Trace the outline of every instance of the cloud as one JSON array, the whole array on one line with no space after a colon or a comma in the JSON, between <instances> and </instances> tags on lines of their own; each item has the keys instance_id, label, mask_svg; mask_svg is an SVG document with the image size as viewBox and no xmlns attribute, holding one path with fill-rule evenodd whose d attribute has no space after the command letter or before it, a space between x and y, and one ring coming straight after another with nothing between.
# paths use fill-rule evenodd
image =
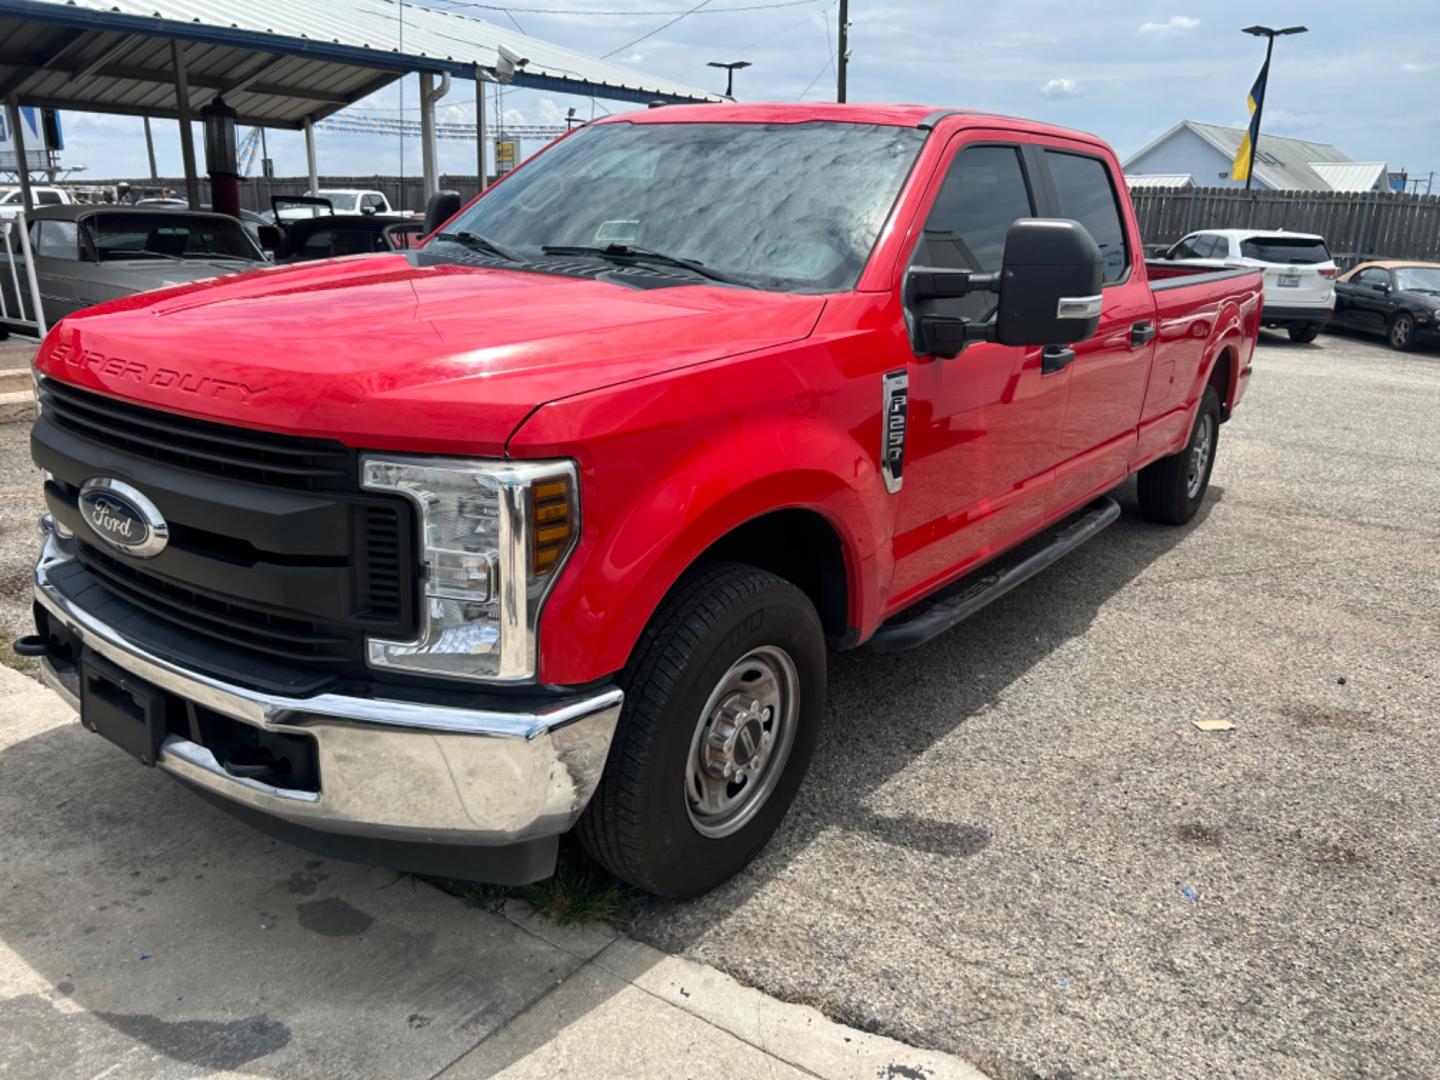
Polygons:
<instances>
[{"instance_id":1,"label":"cloud","mask_svg":"<svg viewBox=\"0 0 1440 1080\"><path fill-rule=\"evenodd\" d=\"M1042 96L1052 99L1073 98L1082 96L1082 91L1077 82L1071 78L1060 77L1050 79L1041 89Z\"/></svg>"},{"instance_id":2,"label":"cloud","mask_svg":"<svg viewBox=\"0 0 1440 1080\"><path fill-rule=\"evenodd\" d=\"M1440 67L1440 63L1434 62L1424 62L1408 61L1401 64L1401 70L1408 73L1421 73L1435 70Z\"/></svg>"},{"instance_id":3,"label":"cloud","mask_svg":"<svg viewBox=\"0 0 1440 1080\"><path fill-rule=\"evenodd\" d=\"M1174 15L1164 22L1145 22L1138 29L1139 34L1158 36L1171 36L1186 33L1200 25L1200 19L1182 15Z\"/></svg>"}]
</instances>

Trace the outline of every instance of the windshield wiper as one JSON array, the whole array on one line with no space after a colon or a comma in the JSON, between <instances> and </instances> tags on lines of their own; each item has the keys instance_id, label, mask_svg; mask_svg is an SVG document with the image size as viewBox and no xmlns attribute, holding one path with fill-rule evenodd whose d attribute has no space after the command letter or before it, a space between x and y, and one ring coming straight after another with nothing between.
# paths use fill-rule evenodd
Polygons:
<instances>
[{"instance_id":1,"label":"windshield wiper","mask_svg":"<svg viewBox=\"0 0 1440 1080\"><path fill-rule=\"evenodd\" d=\"M753 284L728 273L710 268L695 260L682 258L653 250L617 243L604 246L577 246L547 245L540 249L546 256L591 256L606 258L656 262L688 270L707 279L748 288L758 288Z\"/></svg>"},{"instance_id":2,"label":"windshield wiper","mask_svg":"<svg viewBox=\"0 0 1440 1080\"><path fill-rule=\"evenodd\" d=\"M463 230L456 232L441 232L436 234L436 239L459 243L469 248L484 250L513 262L524 262L525 258L518 252L500 243L478 234Z\"/></svg>"},{"instance_id":3,"label":"windshield wiper","mask_svg":"<svg viewBox=\"0 0 1440 1080\"><path fill-rule=\"evenodd\" d=\"M107 257L116 255L125 256L137 256L145 258L152 258L183 262L184 260L182 256L161 252L137 249L111 248L101 248L101 261L104 261Z\"/></svg>"}]
</instances>

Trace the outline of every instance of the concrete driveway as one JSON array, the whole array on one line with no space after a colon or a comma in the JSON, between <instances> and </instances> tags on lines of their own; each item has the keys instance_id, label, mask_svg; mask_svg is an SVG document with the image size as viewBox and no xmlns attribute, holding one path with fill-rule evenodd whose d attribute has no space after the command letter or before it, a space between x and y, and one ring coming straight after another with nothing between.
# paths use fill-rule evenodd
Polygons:
<instances>
[{"instance_id":1,"label":"concrete driveway","mask_svg":"<svg viewBox=\"0 0 1440 1080\"><path fill-rule=\"evenodd\" d=\"M315 1078L354 1077L546 1080L555 1077L668 1076L724 1080L736 1076L984 1080L964 1062L832 1023L811 1007L775 1001L708 967L660 953L600 925L559 928L512 900L496 911L474 909L424 883L373 869L315 859L251 831L79 727L54 694L21 675L0 668L0 1036L0 1076L26 1080L177 1080L190 1077Z\"/></svg>"}]
</instances>

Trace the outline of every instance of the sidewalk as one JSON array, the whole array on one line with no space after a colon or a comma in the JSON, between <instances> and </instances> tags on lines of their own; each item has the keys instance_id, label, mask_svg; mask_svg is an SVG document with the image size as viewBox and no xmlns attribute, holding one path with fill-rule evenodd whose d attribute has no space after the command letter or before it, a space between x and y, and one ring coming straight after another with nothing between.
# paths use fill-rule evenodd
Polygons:
<instances>
[{"instance_id":1,"label":"sidewalk","mask_svg":"<svg viewBox=\"0 0 1440 1080\"><path fill-rule=\"evenodd\" d=\"M981 1080L981 1074L961 1061L834 1024L812 1008L778 1002L708 967L655 951L598 924L557 927L512 900L501 915L472 908L433 888L380 870L320 860L249 830L82 729L50 691L0 666L0 915L0 1021L8 1046L0 1071L14 1076L172 1078L220 1075L254 1077L842 1077Z\"/></svg>"}]
</instances>

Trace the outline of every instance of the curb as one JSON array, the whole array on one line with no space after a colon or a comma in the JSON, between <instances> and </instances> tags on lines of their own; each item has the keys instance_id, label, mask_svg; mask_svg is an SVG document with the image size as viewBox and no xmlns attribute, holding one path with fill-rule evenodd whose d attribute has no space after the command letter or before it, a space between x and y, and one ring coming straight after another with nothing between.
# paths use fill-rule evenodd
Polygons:
<instances>
[{"instance_id":1,"label":"curb","mask_svg":"<svg viewBox=\"0 0 1440 1080\"><path fill-rule=\"evenodd\" d=\"M35 413L35 400L32 390L28 389L0 392L0 423L4 423L33 420ZM27 372L24 377L28 383L29 377Z\"/></svg>"}]
</instances>

